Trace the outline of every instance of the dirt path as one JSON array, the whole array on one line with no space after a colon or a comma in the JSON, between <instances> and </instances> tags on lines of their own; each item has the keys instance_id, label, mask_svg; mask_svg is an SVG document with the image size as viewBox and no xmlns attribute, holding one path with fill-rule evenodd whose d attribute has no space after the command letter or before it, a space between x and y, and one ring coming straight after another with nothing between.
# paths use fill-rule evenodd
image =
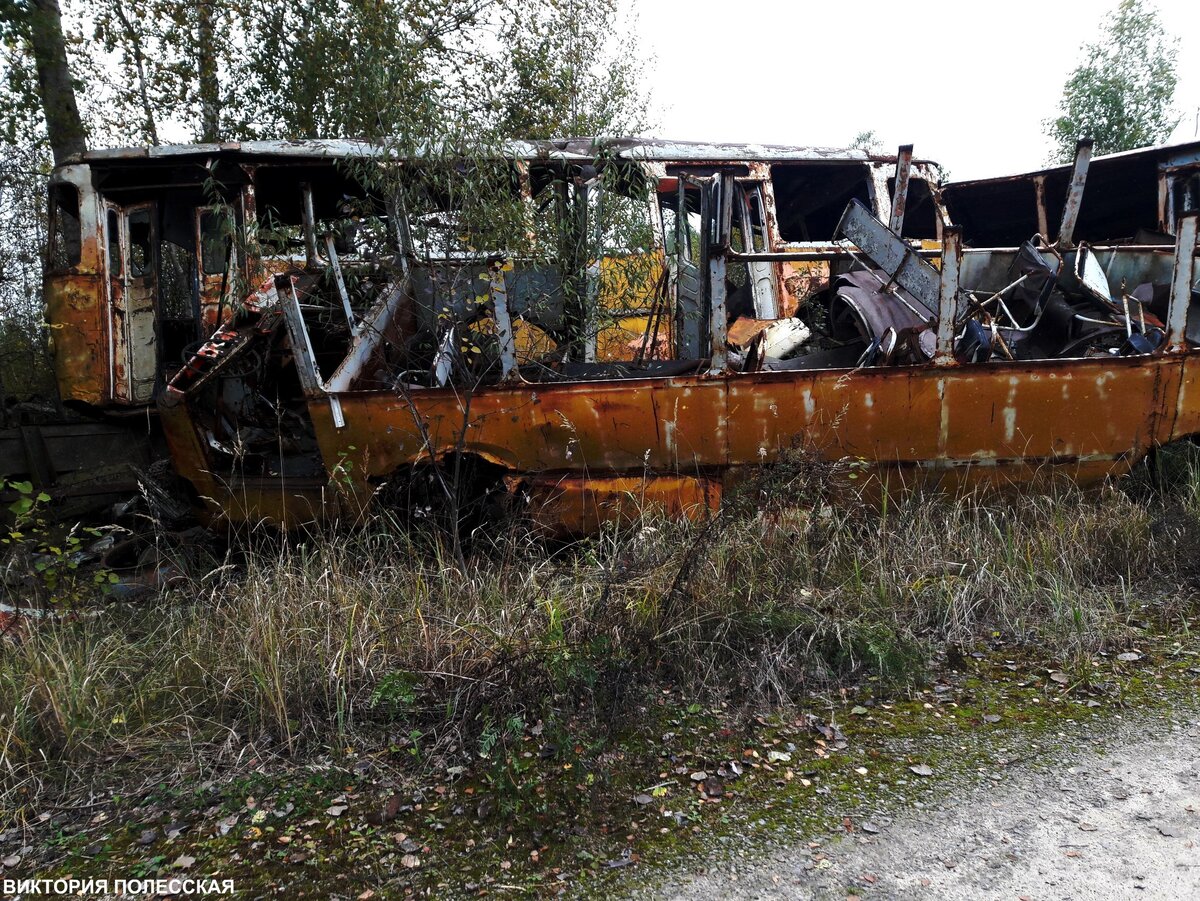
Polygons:
<instances>
[{"instance_id":1,"label":"dirt path","mask_svg":"<svg viewBox=\"0 0 1200 901\"><path fill-rule=\"evenodd\" d=\"M752 864L717 869L665 886L656 896L675 899L761 898L844 899L848 897L946 899L1197 899L1200 893L1200 728L1195 721L1124 726L1117 734L1055 766L1039 770L1018 767L1005 770L1002 780L966 790L951 800L908 813L892 822L879 819L876 834L859 833L777 852Z\"/></svg>"}]
</instances>

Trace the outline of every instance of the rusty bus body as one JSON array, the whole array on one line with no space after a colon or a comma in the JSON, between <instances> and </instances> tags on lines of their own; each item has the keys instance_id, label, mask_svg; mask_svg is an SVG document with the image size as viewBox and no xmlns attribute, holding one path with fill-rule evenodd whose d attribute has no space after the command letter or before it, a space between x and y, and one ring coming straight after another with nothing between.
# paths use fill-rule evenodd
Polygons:
<instances>
[{"instance_id":1,"label":"rusty bus body","mask_svg":"<svg viewBox=\"0 0 1200 901\"><path fill-rule=\"evenodd\" d=\"M360 165L395 172L427 164L352 142L174 148L143 153L141 180L154 165L208 173L190 213L196 257L204 253L201 217L220 193L236 236L264 227L264 200L291 233L293 253L265 253L256 239L225 242L220 277L194 264L193 311L198 332L220 320L210 340L158 368L152 391L175 468L215 519L296 524L360 511L377 495L442 461L467 461L474 492L519 499L532 518L554 532L584 532L646 501L679 515L701 515L744 473L798 446L832 459L854 458L890 474L949 483L1029 481L1061 473L1084 482L1127 471L1156 446L1200 433L1200 372L1190 332L1196 217L1181 218L1175 243L1101 246L1071 240L1089 165L1085 146L1070 171L1056 235L1045 222L1014 246L964 248L930 164L913 160L910 147L891 157L803 148L580 140L519 144L494 154L536 230L541 213L559 244L541 256L477 248L451 209L417 209L354 175ZM50 311L59 324L94 317L70 349L76 363L59 372L65 395L92 403L135 406L146 394L145 383L105 331L138 304L72 305L65 286ZM363 216L340 207L348 198L363 201L392 255L386 265L336 235L369 230ZM607 209L639 226L609 247ZM431 251L430 235L454 232L455 252ZM81 243L103 231L97 199ZM104 241L79 256L99 267ZM562 235L591 241L566 252ZM252 284L234 305L229 285Z\"/></svg>"}]
</instances>

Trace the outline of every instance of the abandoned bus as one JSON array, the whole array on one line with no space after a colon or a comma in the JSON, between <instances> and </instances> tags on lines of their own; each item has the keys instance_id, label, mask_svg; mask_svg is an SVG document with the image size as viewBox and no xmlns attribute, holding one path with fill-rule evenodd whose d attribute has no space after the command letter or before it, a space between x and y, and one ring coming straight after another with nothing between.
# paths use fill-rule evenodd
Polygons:
<instances>
[{"instance_id":1,"label":"abandoned bus","mask_svg":"<svg viewBox=\"0 0 1200 901\"><path fill-rule=\"evenodd\" d=\"M853 150L581 139L518 143L477 155L416 153L360 142L251 143L92 153L55 173L55 265L48 292L63 396L101 408L156 406L174 466L214 519L292 524L349 514L453 460L463 490L478 498L518 499L531 518L551 531L580 533L647 501L678 515L702 515L744 472L799 446L831 459L854 458L886 472L947 482L1028 481L1056 472L1084 481L1126 471L1155 446L1200 432L1195 352L1187 334L1194 276L1195 217L1182 218L1174 245L1102 246L1072 240L1090 159L1081 145L1053 236L1043 227L1016 246L966 248L943 203L935 167L905 148L887 158Z\"/></svg>"}]
</instances>

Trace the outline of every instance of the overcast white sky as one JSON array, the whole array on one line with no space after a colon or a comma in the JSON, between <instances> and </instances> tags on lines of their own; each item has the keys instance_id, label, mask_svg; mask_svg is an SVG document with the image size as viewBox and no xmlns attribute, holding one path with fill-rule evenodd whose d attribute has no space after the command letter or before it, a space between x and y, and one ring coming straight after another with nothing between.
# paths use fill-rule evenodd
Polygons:
<instances>
[{"instance_id":1,"label":"overcast white sky","mask_svg":"<svg viewBox=\"0 0 1200 901\"><path fill-rule=\"evenodd\" d=\"M943 163L954 180L1004 174L1042 167L1050 150L1041 123L1055 112L1065 78L1081 59L1080 45L1095 40L1117 0L1084 3L1059 0L961 0L957 3L905 3L877 0L689 0L628 0L637 16L643 47L657 57L647 74L659 112L659 136L679 139L843 146L862 130L874 129L888 148L912 142L916 154ZM1165 29L1180 38L1176 108L1183 118L1172 139L1193 139L1200 102L1200 1L1157 0Z\"/></svg>"}]
</instances>

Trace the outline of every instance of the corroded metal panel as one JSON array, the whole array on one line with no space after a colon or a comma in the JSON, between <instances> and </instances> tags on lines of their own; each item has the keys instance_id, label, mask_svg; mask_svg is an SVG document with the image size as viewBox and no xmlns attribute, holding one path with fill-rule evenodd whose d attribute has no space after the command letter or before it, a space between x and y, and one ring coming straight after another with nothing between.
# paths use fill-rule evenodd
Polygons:
<instances>
[{"instance_id":1,"label":"corroded metal panel","mask_svg":"<svg viewBox=\"0 0 1200 901\"><path fill-rule=\"evenodd\" d=\"M672 517L701 521L718 510L723 494L723 483L717 478L682 476L652 476L590 477L551 474L527 479L509 479L509 489L526 499L525 510L532 523L543 532L552 535L567 535L596 532L604 524L635 522L649 511L657 512Z\"/></svg>"},{"instance_id":2,"label":"corroded metal panel","mask_svg":"<svg viewBox=\"0 0 1200 901\"><path fill-rule=\"evenodd\" d=\"M1099 358L1019 364L975 364L962 366L944 376L940 458L953 463L976 462L989 465L999 461L1021 461L1031 469L1045 463L1091 460L1114 462L1125 457L1140 458L1150 447L1154 411L1160 399L1157 372L1160 362L1134 358L1109 359Z\"/></svg>"},{"instance_id":3,"label":"corroded metal panel","mask_svg":"<svg viewBox=\"0 0 1200 901\"><path fill-rule=\"evenodd\" d=\"M1083 482L1126 471L1158 443L1200 431L1200 370L1176 356L1015 363L896 367L484 388L470 396L443 388L400 396L384 392L348 392L338 395L347 426L337 429L329 404L316 397L308 406L324 460L348 461L363 504L376 484L421 461L456 453L472 454L503 467L510 486L536 487L536 521L548 529L557 515L564 530L585 530L625 507L623 498L642 496L669 511L697 510L715 497L712 488L798 447L829 460L855 459L876 470L953 484L989 482L1032 483L1058 472ZM245 483L235 489L210 475L195 420L182 404L164 410L164 424L177 468L228 517L294 523L339 509L313 485Z\"/></svg>"},{"instance_id":4,"label":"corroded metal panel","mask_svg":"<svg viewBox=\"0 0 1200 901\"><path fill-rule=\"evenodd\" d=\"M48 277L45 284L46 319L50 326L55 373L61 399L99 405L109 400L110 355L105 306L97 303L97 297L104 297L103 276L89 273Z\"/></svg>"},{"instance_id":5,"label":"corroded metal panel","mask_svg":"<svg viewBox=\"0 0 1200 901\"><path fill-rule=\"evenodd\" d=\"M811 449L827 459L847 458L886 462L927 458L937 454L936 431L919 424L938 421L938 400L935 385L919 378L918 370L909 367L849 370L827 370L808 373L763 373L729 381L729 459L735 466L775 461L780 453L792 448Z\"/></svg>"},{"instance_id":6,"label":"corroded metal panel","mask_svg":"<svg viewBox=\"0 0 1200 901\"><path fill-rule=\"evenodd\" d=\"M80 250L78 265L69 270L47 271L44 282L46 318L49 327L56 379L61 399L100 405L110 400L110 376L111 370L105 285L104 254L100 229L100 205L91 184L90 172L86 166L72 165L57 169L50 180L52 185L71 185L78 191L79 203L78 219Z\"/></svg>"},{"instance_id":7,"label":"corroded metal panel","mask_svg":"<svg viewBox=\"0 0 1200 901\"><path fill-rule=\"evenodd\" d=\"M563 471L692 471L726 464L724 382L716 379L647 379L532 386L488 387L469 395L450 389L423 390L404 396L381 392L350 392L340 395L347 426L336 430L327 405L317 400L308 406L325 459L354 459L360 471L379 478L420 460L456 452L469 452L518 472Z\"/></svg>"},{"instance_id":8,"label":"corroded metal panel","mask_svg":"<svg viewBox=\"0 0 1200 901\"><path fill-rule=\"evenodd\" d=\"M345 498L325 479L244 478L238 475L222 476L213 473L203 447L203 438L185 404L160 407L160 420L172 461L177 471L191 483L207 512L209 522L215 525L259 524L263 523L285 528L293 528L309 523L333 520L355 509L344 505Z\"/></svg>"}]
</instances>

